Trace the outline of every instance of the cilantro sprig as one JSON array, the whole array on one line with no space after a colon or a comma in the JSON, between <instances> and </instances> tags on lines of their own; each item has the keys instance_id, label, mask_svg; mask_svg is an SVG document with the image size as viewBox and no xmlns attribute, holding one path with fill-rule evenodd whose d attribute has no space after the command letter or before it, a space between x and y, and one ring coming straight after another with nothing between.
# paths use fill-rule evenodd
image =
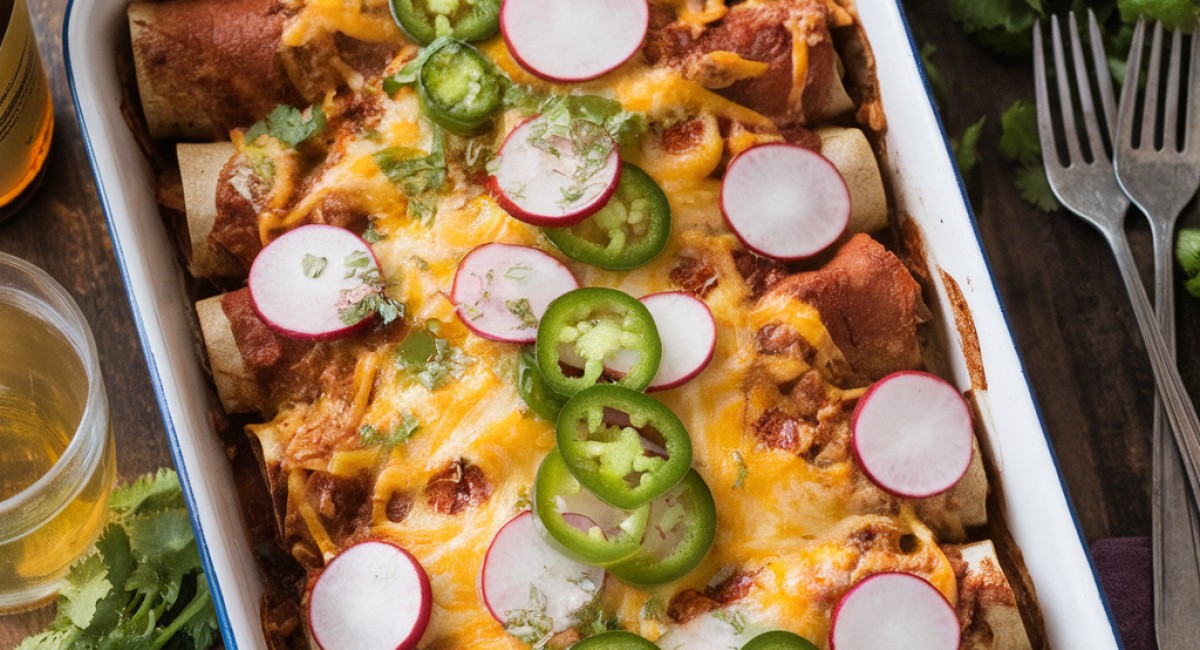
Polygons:
<instances>
[{"instance_id":1,"label":"cilantro sprig","mask_svg":"<svg viewBox=\"0 0 1200 650\"><path fill-rule=\"evenodd\" d=\"M315 104L307 117L302 110L281 103L262 121L255 123L245 134L245 141L252 143L262 136L267 135L274 138L290 148L294 148L301 143L323 132L328 122L321 106Z\"/></svg>"},{"instance_id":2,"label":"cilantro sprig","mask_svg":"<svg viewBox=\"0 0 1200 650\"><path fill-rule=\"evenodd\" d=\"M218 630L217 619L184 503L177 474L165 468L114 491L109 502L110 520L93 549L71 568L60 591L57 615L46 630L23 641L16 650L94 650L105 649L154 650L210 647Z\"/></svg>"}]
</instances>

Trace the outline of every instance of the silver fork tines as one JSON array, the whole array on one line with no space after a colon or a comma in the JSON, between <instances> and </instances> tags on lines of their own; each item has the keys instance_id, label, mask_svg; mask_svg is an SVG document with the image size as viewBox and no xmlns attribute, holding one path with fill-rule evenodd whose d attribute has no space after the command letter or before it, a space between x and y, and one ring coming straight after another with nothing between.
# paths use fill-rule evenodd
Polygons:
<instances>
[{"instance_id":1,"label":"silver fork tines","mask_svg":"<svg viewBox=\"0 0 1200 650\"><path fill-rule=\"evenodd\" d=\"M1129 201L1116 182L1111 161L1108 156L1092 96L1087 63L1081 49L1075 18L1070 14L1070 29L1075 78L1079 88L1080 100L1090 153L1090 161L1083 156L1075 118L1075 110L1057 17L1051 16L1052 43L1062 125L1061 135L1066 145L1068 157L1065 165L1060 162L1046 81L1041 24L1035 24L1034 33L1035 81L1039 133L1047 175L1056 195L1064 205L1102 230L1122 222ZM1104 115L1105 133L1111 128L1115 111L1110 77L1096 28L1091 41ZM1093 16L1089 23L1096 25Z\"/></svg>"},{"instance_id":2,"label":"silver fork tines","mask_svg":"<svg viewBox=\"0 0 1200 650\"><path fill-rule=\"evenodd\" d=\"M1103 117L1097 117L1088 78L1089 69L1081 48L1074 14L1070 15L1074 79L1077 87L1090 156L1084 158L1075 119L1075 108L1057 18L1051 17L1051 37L1063 130L1059 135L1066 144L1068 158L1064 164L1058 153L1045 71L1045 59L1040 23L1034 26L1034 65L1039 133L1045 169L1052 189L1062 204L1102 232L1113 250L1152 364L1157 387L1183 456L1187 476L1194 494L1200 494L1200 422L1180 378L1174 359L1159 329L1125 234L1123 223L1129 200L1119 186L1105 144L1100 125L1112 136L1111 80L1103 53L1099 31L1094 18L1089 10L1089 23L1094 71L1100 91Z\"/></svg>"},{"instance_id":3,"label":"silver fork tines","mask_svg":"<svg viewBox=\"0 0 1200 650\"><path fill-rule=\"evenodd\" d=\"M1183 38L1180 29L1173 33L1161 110L1159 105L1162 64L1163 30L1161 23L1154 28L1139 129L1135 129L1139 94L1138 90L1147 25L1143 19L1136 26L1123 90L1114 146L1115 168L1122 187L1148 218L1153 239L1155 306L1161 332L1169 352L1173 352L1175 339L1174 280L1174 226L1180 212L1200 185L1200 97L1196 85L1200 78L1200 49L1193 38L1186 80L1182 71ZM1161 403L1156 399L1152 450L1153 478L1152 538L1155 630L1160 650L1179 650L1193 647L1200 636L1200 621L1194 617L1200 606L1200 524L1187 487L1186 471L1170 435ZM1182 125L1179 114L1180 87L1186 81L1187 103ZM1183 142L1178 138L1183 127Z\"/></svg>"}]
</instances>

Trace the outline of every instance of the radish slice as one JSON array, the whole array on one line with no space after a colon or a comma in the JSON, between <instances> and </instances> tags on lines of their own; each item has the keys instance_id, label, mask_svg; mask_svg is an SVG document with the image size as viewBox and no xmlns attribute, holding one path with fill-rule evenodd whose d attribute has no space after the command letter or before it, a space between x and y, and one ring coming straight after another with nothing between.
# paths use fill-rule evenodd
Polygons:
<instances>
[{"instance_id":1,"label":"radish slice","mask_svg":"<svg viewBox=\"0 0 1200 650\"><path fill-rule=\"evenodd\" d=\"M498 243L490 243L475 248L461 261L455 276L451 297L461 321L475 333L492 340L526 343L535 341L538 324L547 307L554 299L580 286L570 270L555 258L536 248Z\"/></svg>"},{"instance_id":2,"label":"radish slice","mask_svg":"<svg viewBox=\"0 0 1200 650\"><path fill-rule=\"evenodd\" d=\"M819 154L803 147L782 143L771 143L753 147L736 156L728 165L721 187L721 207L727 223L746 247L761 255L782 260L799 260L817 254L835 242L846 231L851 211L850 194L844 179L833 164Z\"/></svg>"},{"instance_id":3,"label":"radish slice","mask_svg":"<svg viewBox=\"0 0 1200 650\"><path fill-rule=\"evenodd\" d=\"M591 0L503 0L500 11L500 27L509 49L518 63L537 76L554 81L570 82L594 79L625 63L640 49L649 25L649 10L647 0L608 0L602 3Z\"/></svg>"},{"instance_id":4,"label":"radish slice","mask_svg":"<svg viewBox=\"0 0 1200 650\"><path fill-rule=\"evenodd\" d=\"M884 490L900 496L922 498L941 493L953 487L965 473L972 459L974 435L969 407L957 388L936 376L924 372L904 371L888 375L875 384L861 397L853 415L852 430L854 450L865 473Z\"/></svg>"},{"instance_id":5,"label":"radish slice","mask_svg":"<svg viewBox=\"0 0 1200 650\"><path fill-rule=\"evenodd\" d=\"M313 636L322 650L407 650L416 646L428 624L432 602L431 588L427 575L416 559L404 549L389 543L370 541L357 544L339 553L318 576L309 596L308 618Z\"/></svg>"},{"instance_id":6,"label":"radish slice","mask_svg":"<svg viewBox=\"0 0 1200 650\"><path fill-rule=\"evenodd\" d=\"M715 321L706 303L690 294L682 292L670 291L643 296L640 300L652 314L662 342L662 357L658 371L647 392L677 387L685 383L700 373L710 362L714 353L717 330Z\"/></svg>"},{"instance_id":7,"label":"radish slice","mask_svg":"<svg viewBox=\"0 0 1200 650\"><path fill-rule=\"evenodd\" d=\"M372 295L381 296L379 265L369 245L354 233L336 226L313 224L297 228L283 235L264 247L253 262L248 279L248 286L254 307L261 318L273 329L286 336L309 339L325 339L347 334L369 323L370 317L347 323L342 316L357 302Z\"/></svg>"},{"instance_id":8,"label":"radish slice","mask_svg":"<svg viewBox=\"0 0 1200 650\"><path fill-rule=\"evenodd\" d=\"M954 609L939 591L923 578L908 573L879 573L866 578L843 596L834 613L830 637L831 650L958 650L960 641L960 624Z\"/></svg>"},{"instance_id":9,"label":"radish slice","mask_svg":"<svg viewBox=\"0 0 1200 650\"><path fill-rule=\"evenodd\" d=\"M603 582L604 569L583 564L567 558L548 544L538 532L532 512L525 511L506 523L492 540L484 559L480 580L484 601L493 617L514 635L524 636L526 627L548 629L552 634L567 629L577 622L576 614L591 603ZM589 526L590 520L583 516L567 515L570 525L578 527Z\"/></svg>"},{"instance_id":10,"label":"radish slice","mask_svg":"<svg viewBox=\"0 0 1200 650\"><path fill-rule=\"evenodd\" d=\"M616 143L608 133L599 128L591 129L589 135L579 137L582 151L576 151L576 145L571 138L545 131L548 121L541 118L534 118L519 125L509 134L502 146L489 184L500 205L515 218L535 226L557 228L567 227L578 224L604 206L614 193L619 181L621 166Z\"/></svg>"}]
</instances>

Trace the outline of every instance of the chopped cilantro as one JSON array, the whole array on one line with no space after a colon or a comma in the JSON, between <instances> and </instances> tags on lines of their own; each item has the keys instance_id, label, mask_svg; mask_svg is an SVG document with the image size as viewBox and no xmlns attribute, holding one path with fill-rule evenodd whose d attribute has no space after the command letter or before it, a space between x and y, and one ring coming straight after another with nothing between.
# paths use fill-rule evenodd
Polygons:
<instances>
[{"instance_id":1,"label":"chopped cilantro","mask_svg":"<svg viewBox=\"0 0 1200 650\"><path fill-rule=\"evenodd\" d=\"M18 650L89 650L101 648L132 648L156 650L163 648L208 648L216 638L217 621L176 473L165 469L114 491L109 503L110 521L91 552L72 566L60 590L57 614L47 630L23 640Z\"/></svg>"},{"instance_id":2,"label":"chopped cilantro","mask_svg":"<svg viewBox=\"0 0 1200 650\"><path fill-rule=\"evenodd\" d=\"M553 621L547 612L548 603L544 593L532 584L530 590L530 601L528 609L517 609L504 612L504 627L507 632L522 641L531 645L534 650L539 650L545 647L553 632Z\"/></svg>"},{"instance_id":3,"label":"chopped cilantro","mask_svg":"<svg viewBox=\"0 0 1200 650\"><path fill-rule=\"evenodd\" d=\"M381 445L386 449L390 450L397 446L410 440L419 432L421 425L409 412L404 411L400 422L393 425L391 429L385 434L380 432L375 426L365 425L360 429L360 444L364 446Z\"/></svg>"},{"instance_id":4,"label":"chopped cilantro","mask_svg":"<svg viewBox=\"0 0 1200 650\"><path fill-rule=\"evenodd\" d=\"M377 315L382 324L386 325L404 316L404 306L378 292L370 292L340 312L341 321L348 326L355 325L373 314Z\"/></svg>"},{"instance_id":5,"label":"chopped cilantro","mask_svg":"<svg viewBox=\"0 0 1200 650\"><path fill-rule=\"evenodd\" d=\"M328 260L323 257L318 257L311 254L306 254L302 260L302 269L305 276L312 279L318 278L327 266Z\"/></svg>"},{"instance_id":6,"label":"chopped cilantro","mask_svg":"<svg viewBox=\"0 0 1200 650\"><path fill-rule=\"evenodd\" d=\"M445 184L447 173L444 138L440 128L435 127L431 151L427 154L409 147L391 147L376 153L373 158L379 168L409 199L409 208L410 216L423 223L429 224L436 214L436 194Z\"/></svg>"},{"instance_id":7,"label":"chopped cilantro","mask_svg":"<svg viewBox=\"0 0 1200 650\"><path fill-rule=\"evenodd\" d=\"M509 300L505 301L505 305L511 313L521 319L522 325L520 329L535 328L538 326L538 321L527 298L521 298L518 300Z\"/></svg>"},{"instance_id":8,"label":"chopped cilantro","mask_svg":"<svg viewBox=\"0 0 1200 650\"><path fill-rule=\"evenodd\" d=\"M437 337L433 331L434 327L427 324L426 328L412 331L399 346L397 362L401 367L414 374L416 379L431 392L441 387L449 377L459 378L467 366L473 360L460 350L450 345L448 341Z\"/></svg>"},{"instance_id":9,"label":"chopped cilantro","mask_svg":"<svg viewBox=\"0 0 1200 650\"><path fill-rule=\"evenodd\" d=\"M735 452L735 456L737 463L737 477L733 485L735 489L741 488L749 473L749 469L745 462L743 455L739 452Z\"/></svg>"},{"instance_id":10,"label":"chopped cilantro","mask_svg":"<svg viewBox=\"0 0 1200 650\"><path fill-rule=\"evenodd\" d=\"M732 626L736 633L740 634L745 631L747 624L746 620L741 613L734 612L730 612L723 610L717 610L712 613L712 616Z\"/></svg>"},{"instance_id":11,"label":"chopped cilantro","mask_svg":"<svg viewBox=\"0 0 1200 650\"><path fill-rule=\"evenodd\" d=\"M362 235L363 240L370 244L374 244L386 239L386 235L382 233L378 230L376 221L372 219L367 228Z\"/></svg>"},{"instance_id":12,"label":"chopped cilantro","mask_svg":"<svg viewBox=\"0 0 1200 650\"><path fill-rule=\"evenodd\" d=\"M586 638L607 631L621 629L618 618L613 614L606 612L602 604L602 600L594 588L590 589L582 584L580 586L596 595L578 615L578 622L575 627L582 637ZM587 580L587 584L591 584L591 580Z\"/></svg>"},{"instance_id":13,"label":"chopped cilantro","mask_svg":"<svg viewBox=\"0 0 1200 650\"><path fill-rule=\"evenodd\" d=\"M306 118L301 110L280 103L263 121L255 123L245 134L245 142L253 142L263 135L267 135L276 139L288 147L293 147L323 132L327 123L325 114L319 105L313 106L310 115Z\"/></svg>"},{"instance_id":14,"label":"chopped cilantro","mask_svg":"<svg viewBox=\"0 0 1200 650\"><path fill-rule=\"evenodd\" d=\"M648 620L661 621L665 622L667 619L667 607L661 597L652 595L646 600L641 609L641 618Z\"/></svg>"}]
</instances>

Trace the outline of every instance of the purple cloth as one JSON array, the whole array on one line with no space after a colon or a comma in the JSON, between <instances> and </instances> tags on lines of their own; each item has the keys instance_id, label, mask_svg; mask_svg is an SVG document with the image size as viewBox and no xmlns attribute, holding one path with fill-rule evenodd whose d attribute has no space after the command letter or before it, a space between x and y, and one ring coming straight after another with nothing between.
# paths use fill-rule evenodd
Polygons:
<instances>
[{"instance_id":1,"label":"purple cloth","mask_svg":"<svg viewBox=\"0 0 1200 650\"><path fill-rule=\"evenodd\" d=\"M1107 597L1126 650L1157 650L1154 628L1151 543L1149 537L1120 537L1100 539L1092 544L1091 550L1099 579Z\"/></svg>"}]
</instances>

